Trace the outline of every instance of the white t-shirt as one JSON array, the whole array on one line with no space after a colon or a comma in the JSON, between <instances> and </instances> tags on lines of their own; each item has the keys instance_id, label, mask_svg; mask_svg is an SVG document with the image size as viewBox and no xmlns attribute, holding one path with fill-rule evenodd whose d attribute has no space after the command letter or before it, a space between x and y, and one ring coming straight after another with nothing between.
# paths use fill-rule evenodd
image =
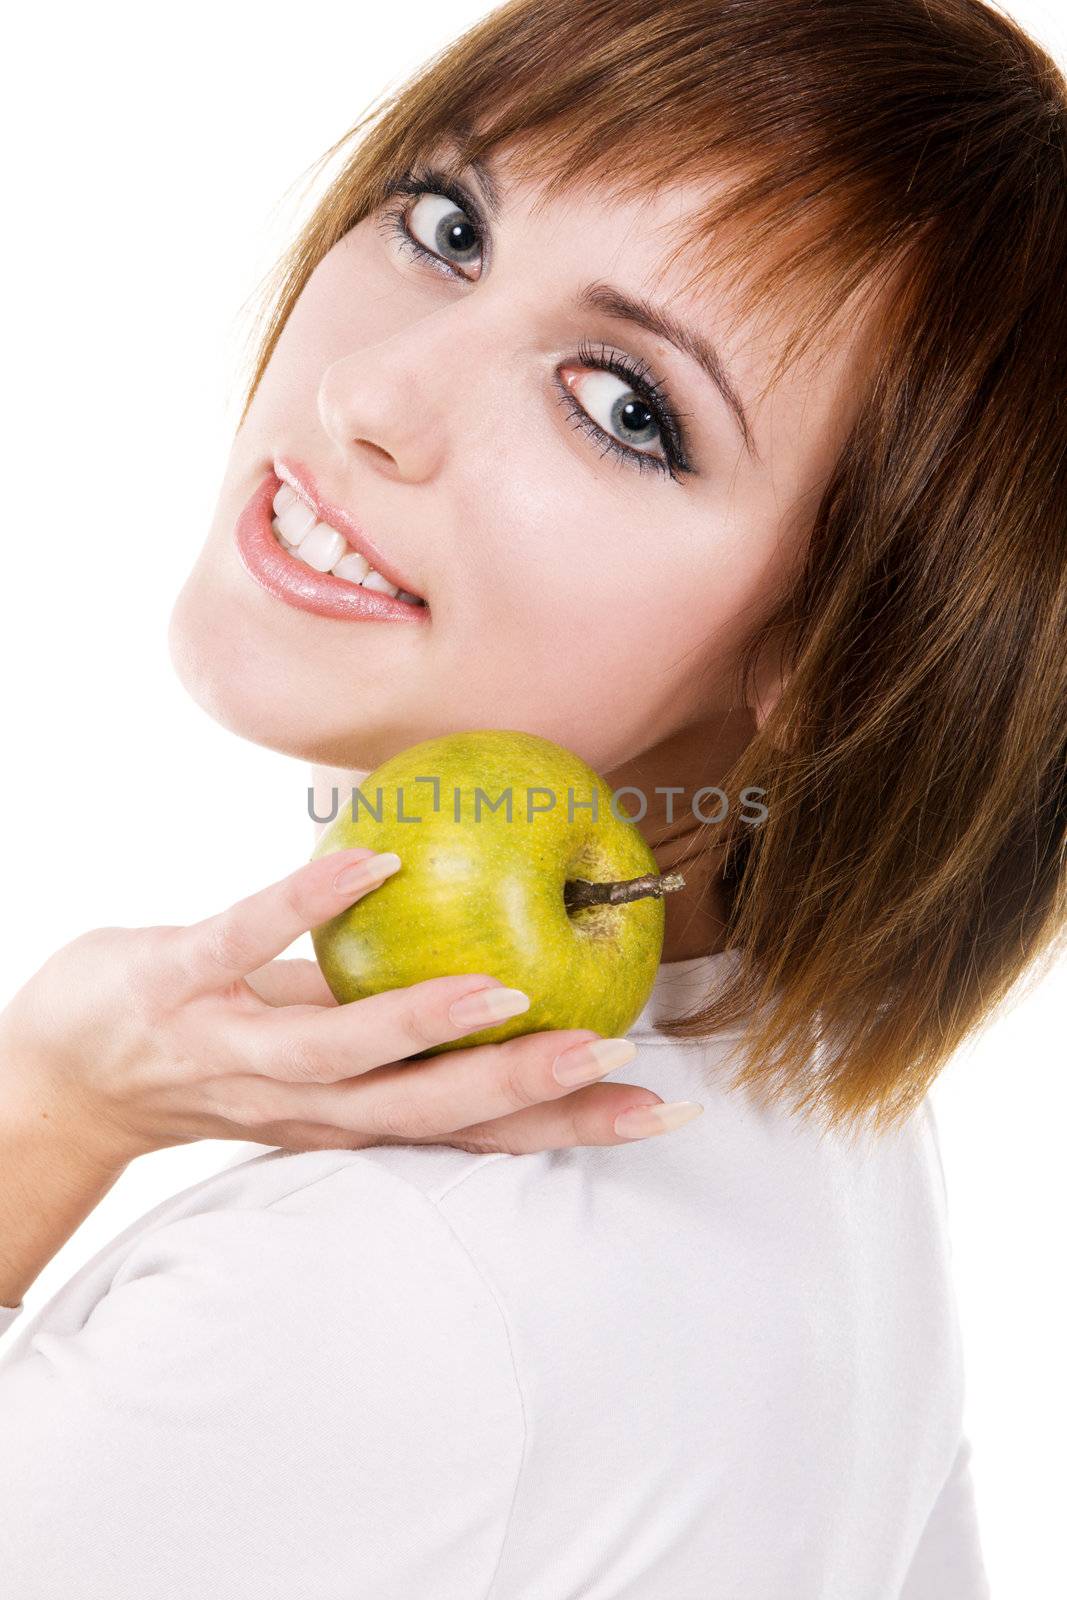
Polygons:
<instances>
[{"instance_id":1,"label":"white t-shirt","mask_svg":"<svg viewBox=\"0 0 1067 1600\"><path fill-rule=\"evenodd\" d=\"M987 1600L962 1420L963 1382L940 1160L929 1102L898 1132L852 1143L722 1086L733 1037L678 1044L656 1030L656 1019L693 1008L725 956L663 964L651 1000L631 1031L640 1054L614 1076L706 1107L693 1124L643 1142L521 1155L473 1155L444 1146L388 1146L365 1151L267 1152L228 1167L154 1209L99 1253L21 1331L0 1365L0 1591L20 1600L705 1600Z\"/></svg>"}]
</instances>

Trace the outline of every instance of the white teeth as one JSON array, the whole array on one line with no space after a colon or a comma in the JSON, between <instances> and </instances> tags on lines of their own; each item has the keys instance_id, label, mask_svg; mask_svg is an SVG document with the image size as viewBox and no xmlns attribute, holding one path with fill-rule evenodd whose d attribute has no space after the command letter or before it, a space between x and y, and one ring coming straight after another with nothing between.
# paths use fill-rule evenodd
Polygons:
<instances>
[{"instance_id":1,"label":"white teeth","mask_svg":"<svg viewBox=\"0 0 1067 1600\"><path fill-rule=\"evenodd\" d=\"M328 572L354 585L396 597L409 604L424 606L425 602L419 597L394 585L372 567L363 555L351 549L344 537L327 523L319 522L286 484L273 502L277 513L270 524L282 548L314 570ZM277 511L278 503L283 500L283 491L287 491L292 498Z\"/></svg>"},{"instance_id":2,"label":"white teeth","mask_svg":"<svg viewBox=\"0 0 1067 1600\"><path fill-rule=\"evenodd\" d=\"M330 568L333 574L358 585L371 570L369 562L360 553L349 550L346 544L346 551L338 561Z\"/></svg>"},{"instance_id":3,"label":"white teeth","mask_svg":"<svg viewBox=\"0 0 1067 1600\"><path fill-rule=\"evenodd\" d=\"M295 499L279 513L276 518L280 532L291 544L299 544L305 535L316 525L317 517L301 500Z\"/></svg>"},{"instance_id":4,"label":"white teeth","mask_svg":"<svg viewBox=\"0 0 1067 1600\"><path fill-rule=\"evenodd\" d=\"M373 568L362 581L362 588L383 592L395 597L398 593L398 586L391 583Z\"/></svg>"},{"instance_id":5,"label":"white teeth","mask_svg":"<svg viewBox=\"0 0 1067 1600\"><path fill-rule=\"evenodd\" d=\"M325 523L317 522L303 537L294 553L298 559L319 572L327 572L343 557L347 548L347 543L341 534Z\"/></svg>"},{"instance_id":6,"label":"white teeth","mask_svg":"<svg viewBox=\"0 0 1067 1600\"><path fill-rule=\"evenodd\" d=\"M294 490L287 483L282 483L273 500L273 509L276 515L280 514L298 498Z\"/></svg>"}]
</instances>

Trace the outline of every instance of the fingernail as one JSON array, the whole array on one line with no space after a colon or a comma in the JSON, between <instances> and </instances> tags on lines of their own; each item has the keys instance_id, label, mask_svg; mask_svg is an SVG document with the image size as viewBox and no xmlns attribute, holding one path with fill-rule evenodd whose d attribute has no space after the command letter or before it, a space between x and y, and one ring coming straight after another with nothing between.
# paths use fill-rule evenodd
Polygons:
<instances>
[{"instance_id":1,"label":"fingernail","mask_svg":"<svg viewBox=\"0 0 1067 1600\"><path fill-rule=\"evenodd\" d=\"M571 1086L592 1082L630 1061L637 1055L637 1049L633 1042L624 1038L609 1038L591 1041L575 1046L560 1054L553 1063L553 1075L560 1084Z\"/></svg>"},{"instance_id":2,"label":"fingernail","mask_svg":"<svg viewBox=\"0 0 1067 1600\"><path fill-rule=\"evenodd\" d=\"M401 864L399 856L393 852L383 852L348 866L338 873L333 882L333 886L338 893L348 894L377 885L398 869Z\"/></svg>"},{"instance_id":3,"label":"fingernail","mask_svg":"<svg viewBox=\"0 0 1067 1600\"><path fill-rule=\"evenodd\" d=\"M629 1108L614 1119L614 1131L623 1138L641 1138L659 1134L676 1129L702 1113L704 1107L691 1101Z\"/></svg>"},{"instance_id":4,"label":"fingernail","mask_svg":"<svg viewBox=\"0 0 1067 1600\"><path fill-rule=\"evenodd\" d=\"M520 990L502 987L491 987L467 995L454 1002L449 1009L449 1017L455 1025L462 1027L477 1024L499 1021L526 1011L530 1005L530 998Z\"/></svg>"}]
</instances>

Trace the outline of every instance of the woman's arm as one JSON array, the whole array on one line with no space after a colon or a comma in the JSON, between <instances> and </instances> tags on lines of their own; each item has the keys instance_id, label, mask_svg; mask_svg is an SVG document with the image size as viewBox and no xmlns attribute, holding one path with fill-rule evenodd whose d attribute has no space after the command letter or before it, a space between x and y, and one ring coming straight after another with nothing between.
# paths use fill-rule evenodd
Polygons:
<instances>
[{"instance_id":1,"label":"woman's arm","mask_svg":"<svg viewBox=\"0 0 1067 1600\"><path fill-rule=\"evenodd\" d=\"M29 1286L105 1195L128 1164L116 1151L112 1157L91 1149L83 1127L80 1137L44 1105L31 1112L17 1103L14 1085L26 1081L27 1069L0 1028L0 1308L17 1308Z\"/></svg>"}]
</instances>

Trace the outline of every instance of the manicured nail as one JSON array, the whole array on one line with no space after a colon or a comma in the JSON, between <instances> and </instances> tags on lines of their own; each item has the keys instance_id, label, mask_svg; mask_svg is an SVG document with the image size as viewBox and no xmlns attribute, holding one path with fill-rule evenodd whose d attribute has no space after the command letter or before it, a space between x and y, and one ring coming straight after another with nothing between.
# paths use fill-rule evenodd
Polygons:
<instances>
[{"instance_id":1,"label":"manicured nail","mask_svg":"<svg viewBox=\"0 0 1067 1600\"><path fill-rule=\"evenodd\" d=\"M348 866L339 872L332 883L336 891L343 894L349 894L377 885L398 869L401 864L399 856L393 852L382 852Z\"/></svg>"},{"instance_id":2,"label":"manicured nail","mask_svg":"<svg viewBox=\"0 0 1067 1600\"><path fill-rule=\"evenodd\" d=\"M614 1130L620 1136L626 1138L640 1138L660 1134L677 1128L701 1114L704 1107L691 1101L630 1108L617 1116L614 1121Z\"/></svg>"},{"instance_id":3,"label":"manicured nail","mask_svg":"<svg viewBox=\"0 0 1067 1600\"><path fill-rule=\"evenodd\" d=\"M593 1082L630 1061L637 1055L637 1047L630 1040L623 1038L608 1038L588 1042L572 1047L558 1056L553 1064L553 1075L560 1084L572 1086Z\"/></svg>"},{"instance_id":4,"label":"manicured nail","mask_svg":"<svg viewBox=\"0 0 1067 1600\"><path fill-rule=\"evenodd\" d=\"M449 1009L449 1016L453 1023L460 1027L499 1021L526 1011L531 1003L529 997L520 990L502 987L490 987L465 996L452 1003Z\"/></svg>"}]
</instances>

